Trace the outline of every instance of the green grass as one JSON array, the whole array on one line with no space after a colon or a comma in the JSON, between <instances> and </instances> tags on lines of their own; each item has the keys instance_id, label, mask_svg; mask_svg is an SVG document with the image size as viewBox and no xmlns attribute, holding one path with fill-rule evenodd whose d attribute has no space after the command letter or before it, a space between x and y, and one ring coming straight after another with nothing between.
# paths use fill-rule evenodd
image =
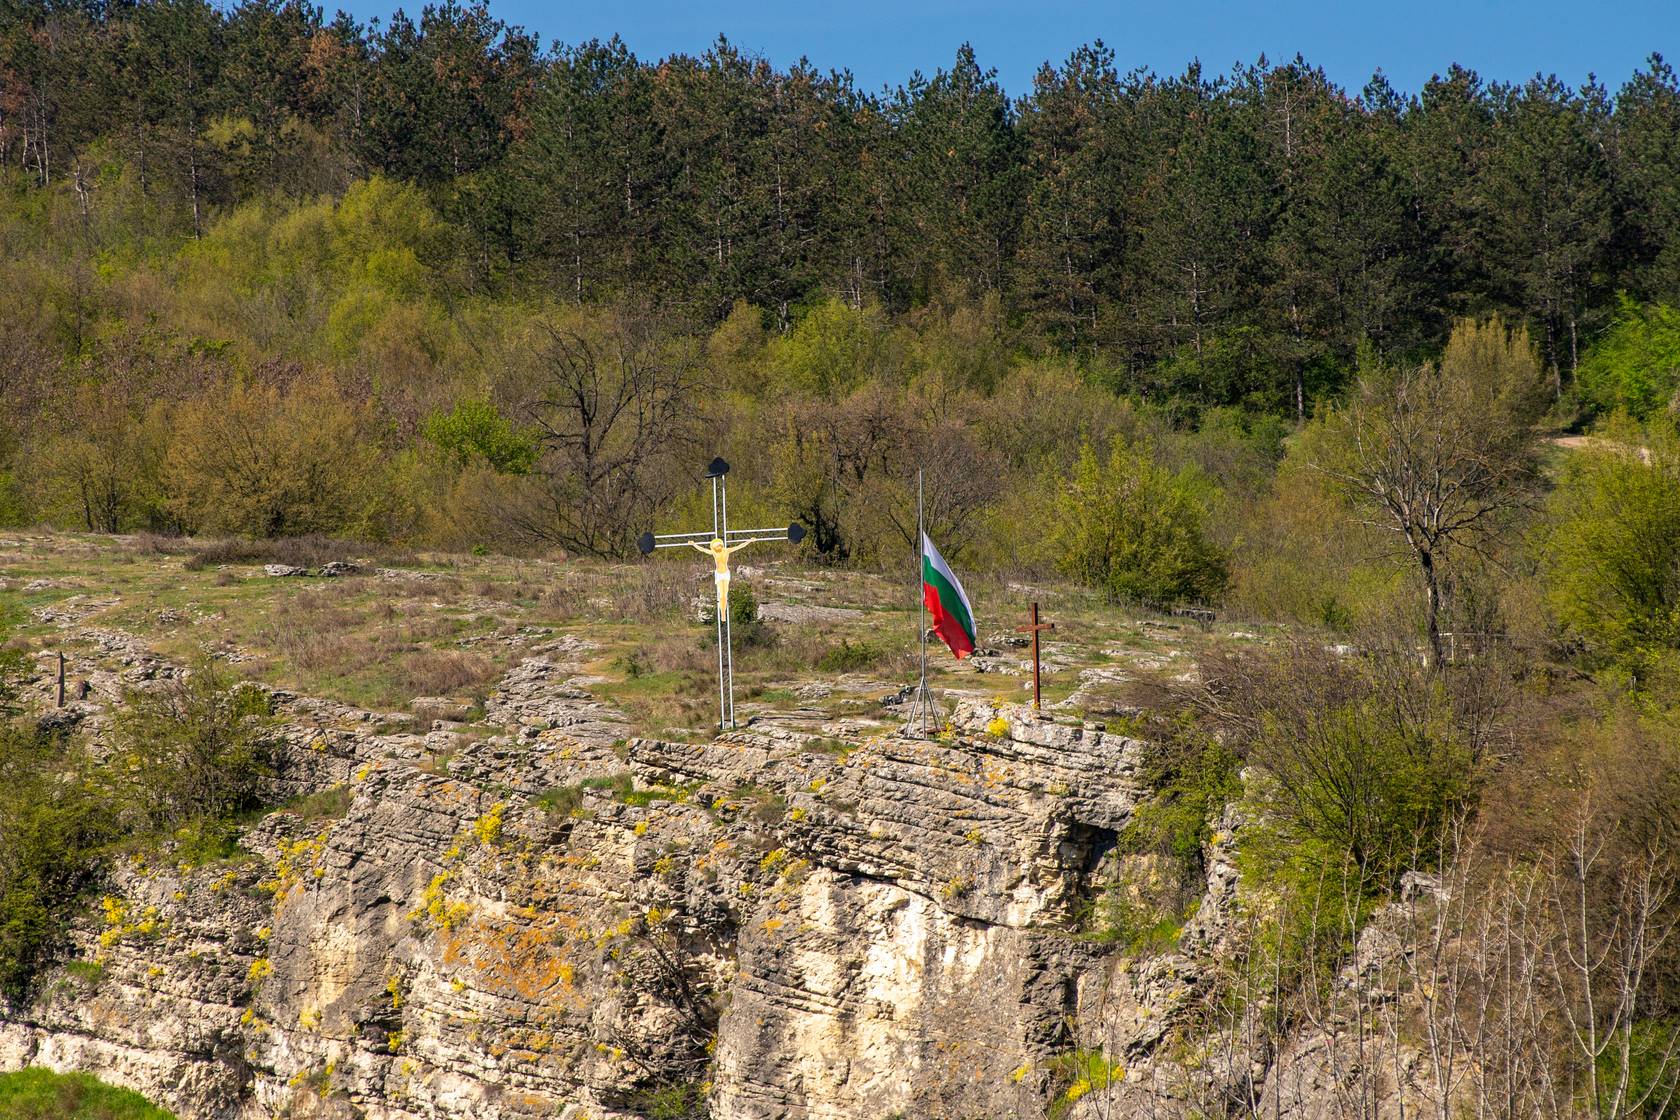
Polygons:
<instances>
[{"instance_id":1,"label":"green grass","mask_svg":"<svg viewBox=\"0 0 1680 1120\"><path fill-rule=\"evenodd\" d=\"M583 789L608 790L617 799L622 800L633 791L633 777L628 771L609 776L584 779L580 784Z\"/></svg>"},{"instance_id":2,"label":"green grass","mask_svg":"<svg viewBox=\"0 0 1680 1120\"><path fill-rule=\"evenodd\" d=\"M847 754L857 749L857 744L841 739L824 737L807 740L800 745L803 751L811 753L818 753L838 756Z\"/></svg>"},{"instance_id":3,"label":"green grass","mask_svg":"<svg viewBox=\"0 0 1680 1120\"><path fill-rule=\"evenodd\" d=\"M32 1068L0 1076L0 1117L4 1120L176 1120L172 1114L149 1103L138 1093L108 1085L85 1073L58 1074L41 1068Z\"/></svg>"},{"instance_id":4,"label":"green grass","mask_svg":"<svg viewBox=\"0 0 1680 1120\"><path fill-rule=\"evenodd\" d=\"M615 800L626 805L644 807L656 800L680 802L688 800L700 787L700 783L673 786L655 785L640 790L634 789L634 779L630 773L622 772L611 776L586 779L579 784L581 789L588 789L609 791ZM546 791L538 797L548 797L550 793L556 794L556 803L559 804L558 791Z\"/></svg>"},{"instance_id":5,"label":"green grass","mask_svg":"<svg viewBox=\"0 0 1680 1120\"><path fill-rule=\"evenodd\" d=\"M79 980L91 987L96 986L102 980L104 973L104 966L94 961L82 960L73 960L66 963L64 967L66 974Z\"/></svg>"},{"instance_id":6,"label":"green grass","mask_svg":"<svg viewBox=\"0 0 1680 1120\"><path fill-rule=\"evenodd\" d=\"M656 785L643 790L633 790L618 796L618 800L627 805L644 807L655 801L685 802L701 787L702 783L696 783L673 786Z\"/></svg>"},{"instance_id":7,"label":"green grass","mask_svg":"<svg viewBox=\"0 0 1680 1120\"><path fill-rule=\"evenodd\" d=\"M533 803L552 816L570 816L580 808L582 800L582 785L574 784L570 785L549 787L541 792L533 798Z\"/></svg>"},{"instance_id":8,"label":"green grass","mask_svg":"<svg viewBox=\"0 0 1680 1120\"><path fill-rule=\"evenodd\" d=\"M280 811L290 812L307 821L315 821L343 819L347 814L354 796L348 786L340 784L294 799L280 807Z\"/></svg>"}]
</instances>

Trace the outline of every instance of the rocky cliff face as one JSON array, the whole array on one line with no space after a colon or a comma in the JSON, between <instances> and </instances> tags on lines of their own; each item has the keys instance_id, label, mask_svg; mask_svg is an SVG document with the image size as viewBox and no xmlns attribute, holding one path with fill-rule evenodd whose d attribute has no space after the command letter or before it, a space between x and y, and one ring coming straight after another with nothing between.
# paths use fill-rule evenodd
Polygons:
<instances>
[{"instance_id":1,"label":"rocky cliff face","mask_svg":"<svg viewBox=\"0 0 1680 1120\"><path fill-rule=\"evenodd\" d=\"M54 972L34 1006L0 1024L0 1069L32 1064L92 1070L195 1119L298 1117L507 1120L662 1115L699 1100L728 1119L1042 1116L1054 1095L1068 1116L1124 1115L1128 1096L1168 1112L1263 1091L1267 1067L1219 1059L1216 1039L1191 1058L1165 1041L1227 940L1237 880L1225 822L1210 853L1207 895L1174 951L1135 961L1076 932L1099 865L1146 791L1136 776L1143 744L1097 726L1049 722L1021 708L965 703L942 742L887 736L857 741L751 728L697 744L625 738L621 717L592 697L571 660L583 644L563 638L507 675L487 709L500 734L480 739L441 719L427 733L386 733L377 714L285 694L278 697L287 728L279 795L347 788L349 801L320 816L272 813L243 839L250 858L198 869L131 861L118 868L99 912L77 930L75 962ZM1066 1100L1065 1056L1101 1047L1118 1084L1101 1098Z\"/></svg>"}]
</instances>

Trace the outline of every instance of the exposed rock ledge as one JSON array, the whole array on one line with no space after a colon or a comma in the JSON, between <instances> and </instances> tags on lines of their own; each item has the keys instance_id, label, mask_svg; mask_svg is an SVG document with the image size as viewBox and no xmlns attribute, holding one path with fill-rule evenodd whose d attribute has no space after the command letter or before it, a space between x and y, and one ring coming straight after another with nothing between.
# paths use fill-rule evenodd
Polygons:
<instances>
[{"instance_id":1,"label":"exposed rock ledge","mask_svg":"<svg viewBox=\"0 0 1680 1120\"><path fill-rule=\"evenodd\" d=\"M1093 870L1144 794L1135 777L1142 744L1122 736L971 702L958 711L949 743L879 737L845 753L786 731L745 731L698 744L616 739L622 725L555 663L522 664L488 707L508 732L482 743L453 742L449 733L380 735L372 715L288 696L287 793L349 782L355 794L343 819L309 822L277 812L246 837L250 861L194 870L127 864L116 875L108 907L76 934L83 966L54 973L37 1003L0 1026L0 1070L30 1063L93 1070L197 1120L291 1116L499 1120L630 1116L659 1087L703 1082L715 1115L725 1120L1042 1115L1053 1057L1088 1035L1139 1061L1128 1080L1147 1081L1150 1052L1195 984L1199 960L1218 952L1237 874L1219 850L1211 853L1208 897L1178 952L1120 969L1113 950L1070 934ZM591 788L538 799L539 791L628 770L653 800ZM455 747L444 773L417 760Z\"/></svg>"}]
</instances>

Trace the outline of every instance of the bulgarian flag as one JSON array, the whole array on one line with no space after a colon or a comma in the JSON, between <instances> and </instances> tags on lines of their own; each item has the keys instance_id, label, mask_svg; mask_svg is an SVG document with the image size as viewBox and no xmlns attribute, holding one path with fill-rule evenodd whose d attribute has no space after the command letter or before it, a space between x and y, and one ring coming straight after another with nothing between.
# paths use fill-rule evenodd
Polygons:
<instances>
[{"instance_id":1,"label":"bulgarian flag","mask_svg":"<svg viewBox=\"0 0 1680 1120\"><path fill-rule=\"evenodd\" d=\"M960 582L925 532L922 536L922 575L924 604L932 618L934 631L959 660L972 653L976 645L976 631L970 602Z\"/></svg>"}]
</instances>

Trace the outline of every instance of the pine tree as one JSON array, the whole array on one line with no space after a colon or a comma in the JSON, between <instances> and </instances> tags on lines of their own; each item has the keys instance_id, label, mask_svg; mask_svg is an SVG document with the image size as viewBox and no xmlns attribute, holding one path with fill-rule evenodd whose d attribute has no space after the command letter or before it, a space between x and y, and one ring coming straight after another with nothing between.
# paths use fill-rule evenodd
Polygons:
<instances>
[{"instance_id":1,"label":"pine tree","mask_svg":"<svg viewBox=\"0 0 1680 1120\"><path fill-rule=\"evenodd\" d=\"M136 7L120 29L121 80L128 96L132 124L144 181L148 166L156 169L158 177L171 183L189 211L193 236L202 237L208 208L220 192L221 169L204 137L206 123L223 107L218 92L220 67L225 57L220 15L203 0L163 0Z\"/></svg>"},{"instance_id":2,"label":"pine tree","mask_svg":"<svg viewBox=\"0 0 1680 1120\"><path fill-rule=\"evenodd\" d=\"M1554 370L1554 394L1562 395L1562 371L1573 373L1579 364L1582 321L1604 286L1604 253L1610 237L1610 179L1603 141L1609 120L1602 87L1589 85L1576 94L1554 77L1529 81L1520 89L1502 89L1498 117L1500 141L1488 150L1478 185L1479 219L1494 294L1522 310L1539 328L1543 355Z\"/></svg>"},{"instance_id":3,"label":"pine tree","mask_svg":"<svg viewBox=\"0 0 1680 1120\"><path fill-rule=\"evenodd\" d=\"M431 185L489 167L501 159L530 94L536 67L536 47L533 37L492 17L482 1L463 7L451 2L425 8L418 25L399 10L384 31L372 37L373 66L361 138L367 163L393 175Z\"/></svg>"},{"instance_id":4,"label":"pine tree","mask_svg":"<svg viewBox=\"0 0 1680 1120\"><path fill-rule=\"evenodd\" d=\"M1680 303L1680 87L1673 69L1659 54L1651 55L1645 70L1637 71L1617 96L1614 116L1615 192L1619 220L1613 259L1626 262L1617 280L1650 298L1673 304Z\"/></svg>"},{"instance_id":5,"label":"pine tree","mask_svg":"<svg viewBox=\"0 0 1680 1120\"><path fill-rule=\"evenodd\" d=\"M963 44L950 71L940 70L930 79L917 75L894 93L887 111L896 132L891 175L894 252L907 295L922 299L949 285L960 293L974 294L1005 289L1013 256L1022 186L1013 108L992 70L981 70L971 46Z\"/></svg>"},{"instance_id":6,"label":"pine tree","mask_svg":"<svg viewBox=\"0 0 1680 1120\"><path fill-rule=\"evenodd\" d=\"M1455 65L1426 83L1415 104L1407 108L1399 123L1397 166L1403 175L1421 253L1419 272L1427 281L1421 313L1428 316L1430 336L1442 337L1453 318L1485 310L1487 301L1477 294L1487 289L1486 262L1478 228L1477 173L1493 133L1493 116L1488 94L1476 73Z\"/></svg>"},{"instance_id":7,"label":"pine tree","mask_svg":"<svg viewBox=\"0 0 1680 1120\"><path fill-rule=\"evenodd\" d=\"M1152 388L1161 393L1219 403L1239 401L1250 385L1233 383L1229 375L1235 368L1244 381L1253 367L1252 334L1240 344L1245 353L1234 366L1216 359L1225 335L1255 326L1270 267L1265 248L1277 201L1266 177L1254 107L1226 105L1229 92L1225 82L1204 80L1199 67L1191 67L1184 76L1153 88L1143 146L1151 158L1140 195L1138 269L1133 273L1146 358L1175 357Z\"/></svg>"},{"instance_id":8,"label":"pine tree","mask_svg":"<svg viewBox=\"0 0 1680 1120\"><path fill-rule=\"evenodd\" d=\"M1118 292L1118 273L1125 263L1124 204L1132 185L1128 180L1128 107L1114 66L1114 52L1100 42L1077 50L1060 69L1044 66L1035 77L1033 94L1022 104L1020 126L1026 187L1016 282L1018 300L1045 333L1072 347L1088 346L1103 338L1105 313Z\"/></svg>"},{"instance_id":9,"label":"pine tree","mask_svg":"<svg viewBox=\"0 0 1680 1120\"><path fill-rule=\"evenodd\" d=\"M297 126L304 114L306 72L303 64L312 40L321 30L320 10L297 0L245 0L226 15L224 63L219 75L218 99L248 132L247 145L251 150L237 174L243 181L244 193L254 193L274 183L277 164L298 141Z\"/></svg>"},{"instance_id":10,"label":"pine tree","mask_svg":"<svg viewBox=\"0 0 1680 1120\"><path fill-rule=\"evenodd\" d=\"M518 217L518 240L521 253L545 261L558 289L576 303L592 300L654 274L647 247L653 181L657 179L659 134L646 120L651 91L646 71L620 39L562 49L548 62L533 101L529 130L516 146L511 164Z\"/></svg>"}]
</instances>

